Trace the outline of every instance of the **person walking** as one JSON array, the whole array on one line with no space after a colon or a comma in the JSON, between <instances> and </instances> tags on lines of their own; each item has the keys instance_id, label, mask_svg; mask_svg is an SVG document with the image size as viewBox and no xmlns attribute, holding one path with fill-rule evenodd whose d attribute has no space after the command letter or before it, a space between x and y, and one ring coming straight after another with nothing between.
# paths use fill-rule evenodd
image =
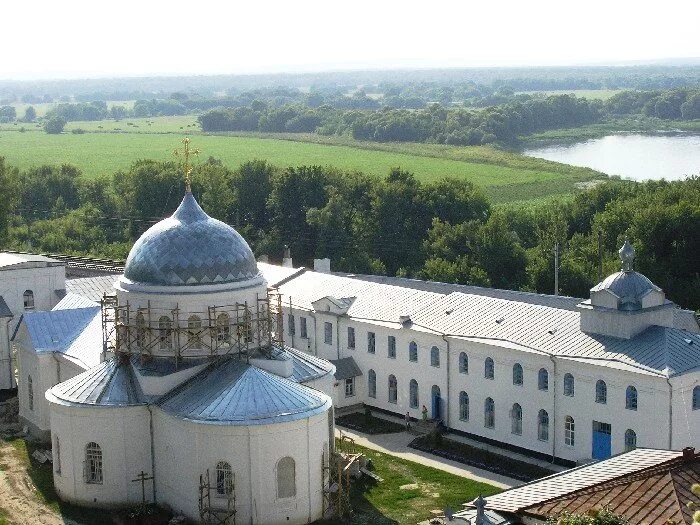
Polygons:
<instances>
[{"instance_id":1,"label":"person walking","mask_svg":"<svg viewBox=\"0 0 700 525\"><path fill-rule=\"evenodd\" d=\"M427 422L428 416L428 410L426 406L424 404L422 407L422 416L423 422Z\"/></svg>"},{"instance_id":2,"label":"person walking","mask_svg":"<svg viewBox=\"0 0 700 525\"><path fill-rule=\"evenodd\" d=\"M406 430L409 431L410 431L411 416L410 415L410 414L408 410L405 415L405 420Z\"/></svg>"}]
</instances>

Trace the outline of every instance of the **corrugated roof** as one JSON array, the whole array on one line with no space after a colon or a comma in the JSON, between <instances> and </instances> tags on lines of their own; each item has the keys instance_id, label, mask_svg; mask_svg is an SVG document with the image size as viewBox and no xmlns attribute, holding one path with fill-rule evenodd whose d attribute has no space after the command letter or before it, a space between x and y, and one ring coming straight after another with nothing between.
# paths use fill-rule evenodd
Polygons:
<instances>
[{"instance_id":1,"label":"corrugated roof","mask_svg":"<svg viewBox=\"0 0 700 525\"><path fill-rule=\"evenodd\" d=\"M100 302L104 294L113 295L115 291L113 286L119 276L117 275L105 275L105 276L70 279L65 282L67 292L77 294L97 303Z\"/></svg>"},{"instance_id":2,"label":"corrugated roof","mask_svg":"<svg viewBox=\"0 0 700 525\"><path fill-rule=\"evenodd\" d=\"M700 335L674 328L652 326L630 340L603 335L584 333L580 327L580 316L578 312L506 300L460 293L453 293L427 305L411 316L414 324L430 328L444 334L455 336L510 342L553 355L603 361L616 361L656 374L670 376L692 370L700 366Z\"/></svg>"},{"instance_id":3,"label":"corrugated roof","mask_svg":"<svg viewBox=\"0 0 700 525\"><path fill-rule=\"evenodd\" d=\"M13 314L2 296L0 296L0 318L7 317L13 317Z\"/></svg>"},{"instance_id":4,"label":"corrugated roof","mask_svg":"<svg viewBox=\"0 0 700 525\"><path fill-rule=\"evenodd\" d=\"M52 310L61 310L83 308L96 307L101 306L96 302L91 300L81 295L74 293L67 293L54 307Z\"/></svg>"},{"instance_id":5,"label":"corrugated roof","mask_svg":"<svg viewBox=\"0 0 700 525\"><path fill-rule=\"evenodd\" d=\"M61 266L65 264L55 259L40 255L21 253L14 253L0 252L0 271L43 266Z\"/></svg>"},{"instance_id":6,"label":"corrugated roof","mask_svg":"<svg viewBox=\"0 0 700 525\"><path fill-rule=\"evenodd\" d=\"M293 368L293 374L290 378L299 383L302 383L319 378L333 371L333 366L329 361L315 357L300 350L291 347L285 346L284 351L292 358Z\"/></svg>"},{"instance_id":7,"label":"corrugated roof","mask_svg":"<svg viewBox=\"0 0 700 525\"><path fill-rule=\"evenodd\" d=\"M335 379L342 380L354 377L362 376L362 372L352 357L347 357L336 360L329 361L336 367L336 371L334 375Z\"/></svg>"},{"instance_id":8,"label":"corrugated roof","mask_svg":"<svg viewBox=\"0 0 700 525\"><path fill-rule=\"evenodd\" d=\"M403 287L375 283L329 274L307 271L281 285L279 289L283 296L283 303L287 305L291 296L292 306L311 310L313 302L326 297L343 298L355 297L348 311L348 315L354 318L361 319L385 321L399 323L399 315L410 314L443 297L441 294Z\"/></svg>"},{"instance_id":9,"label":"corrugated roof","mask_svg":"<svg viewBox=\"0 0 700 525\"><path fill-rule=\"evenodd\" d=\"M131 365L127 362L120 362L115 357L98 365L78 375L51 388L47 396L53 396L58 399L65 402L81 404L107 406L126 406L143 404L145 400L131 369Z\"/></svg>"},{"instance_id":10,"label":"corrugated roof","mask_svg":"<svg viewBox=\"0 0 700 525\"><path fill-rule=\"evenodd\" d=\"M93 366L99 363L100 355L102 351L102 323L100 307L91 307L49 311L26 312L23 317L23 322L27 328L31 342L36 352L59 352L79 360L86 366Z\"/></svg>"},{"instance_id":11,"label":"corrugated roof","mask_svg":"<svg viewBox=\"0 0 700 525\"><path fill-rule=\"evenodd\" d=\"M428 281L406 278L376 275L352 274L333 272L337 275L372 282L397 286L438 293L445 295L455 292L465 293L522 302L551 307L572 310L584 299L574 297L549 295L536 293L502 289Z\"/></svg>"},{"instance_id":12,"label":"corrugated roof","mask_svg":"<svg viewBox=\"0 0 700 525\"><path fill-rule=\"evenodd\" d=\"M261 262L257 262L258 268L265 278L269 287L276 287L282 282L307 271L305 267L293 268Z\"/></svg>"},{"instance_id":13,"label":"corrugated roof","mask_svg":"<svg viewBox=\"0 0 700 525\"><path fill-rule=\"evenodd\" d=\"M536 481L510 489L489 497L486 504L487 508L498 511L514 513L534 505L584 489L635 472L652 467L664 462L680 457L682 452L674 451L639 448L624 454L617 455L606 460L586 465L552 475Z\"/></svg>"},{"instance_id":14,"label":"corrugated roof","mask_svg":"<svg viewBox=\"0 0 700 525\"><path fill-rule=\"evenodd\" d=\"M543 517L558 516L564 513L586 513L591 509L607 508L613 513L626 519L630 525L647 525L671 523L682 524L691 524L693 511L687 508L688 501L700 506L700 498L691 493L691 485L700 481L700 457L692 458L677 458L642 470L617 477L611 480L593 485L522 509L521 513Z\"/></svg>"},{"instance_id":15,"label":"corrugated roof","mask_svg":"<svg viewBox=\"0 0 700 525\"><path fill-rule=\"evenodd\" d=\"M226 425L243 425L268 424L307 418L327 410L331 405L331 400L327 395L289 380L280 377L232 358L224 358L199 373L159 401L158 405L167 412L187 420L209 424Z\"/></svg>"}]
</instances>

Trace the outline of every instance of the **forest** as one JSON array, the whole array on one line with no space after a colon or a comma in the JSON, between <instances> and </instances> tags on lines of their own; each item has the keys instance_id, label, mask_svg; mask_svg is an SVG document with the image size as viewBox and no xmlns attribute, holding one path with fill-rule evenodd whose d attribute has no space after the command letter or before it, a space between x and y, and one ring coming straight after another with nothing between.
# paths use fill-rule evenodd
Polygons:
<instances>
[{"instance_id":1,"label":"forest","mask_svg":"<svg viewBox=\"0 0 700 525\"><path fill-rule=\"evenodd\" d=\"M553 293L553 248L557 242L561 246L560 293L585 298L598 279L598 231L602 236L604 275L619 269L616 252L627 235L637 250L637 268L664 289L670 299L687 308L700 309L700 177L674 182L659 181L640 183L611 179L577 195L573 200L525 207L493 206L478 187L465 180L449 179L421 183L409 172L395 168L384 179L317 166L279 167L254 159L232 170L213 157L198 164L193 173L193 191L207 213L236 227L258 255L266 254L279 261L284 245L290 245L296 265L309 264L313 258L330 257L334 270L406 276L456 283ZM12 198L0 201L0 242L7 248L40 252L86 254L124 260L132 243L143 231L176 209L185 188L177 163L143 160L110 176L88 179L72 166L43 166L21 171L0 160L0 184Z\"/></svg>"}]
</instances>

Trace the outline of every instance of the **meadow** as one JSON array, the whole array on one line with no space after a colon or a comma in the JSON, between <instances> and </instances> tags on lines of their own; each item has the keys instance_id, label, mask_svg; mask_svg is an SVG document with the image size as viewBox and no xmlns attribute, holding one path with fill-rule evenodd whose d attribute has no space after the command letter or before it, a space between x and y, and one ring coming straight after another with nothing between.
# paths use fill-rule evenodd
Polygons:
<instances>
[{"instance_id":1,"label":"meadow","mask_svg":"<svg viewBox=\"0 0 700 525\"><path fill-rule=\"evenodd\" d=\"M566 196L575 193L580 184L604 176L595 171L527 157L491 147L463 147L427 144L362 142L343 137L326 137L308 134L234 134L220 135L202 134L193 116L178 116L68 123L65 133L51 136L33 124L23 125L6 124L0 127L0 156L4 156L9 164L24 168L38 165L67 163L75 165L89 178L127 169L137 159L170 160L182 134L194 135L193 144L202 151L200 160L212 156L233 168L248 160L264 159L277 166L315 165L330 166L349 171L358 171L383 178L393 166L412 171L420 181L431 181L446 177L464 178L480 185L495 203L517 202L546 199L552 196ZM81 129L83 133L72 133L72 129Z\"/></svg>"}]
</instances>

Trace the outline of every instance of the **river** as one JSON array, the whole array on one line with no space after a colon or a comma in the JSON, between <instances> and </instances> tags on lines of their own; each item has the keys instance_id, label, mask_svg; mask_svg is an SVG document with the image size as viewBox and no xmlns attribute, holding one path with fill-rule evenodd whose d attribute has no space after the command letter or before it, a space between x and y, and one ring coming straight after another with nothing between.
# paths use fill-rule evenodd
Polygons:
<instances>
[{"instance_id":1,"label":"river","mask_svg":"<svg viewBox=\"0 0 700 525\"><path fill-rule=\"evenodd\" d=\"M573 165L592 168L610 175L618 175L624 178L642 181L654 179L679 180L691 175L700 175L700 135L678 134L650 135L646 134L617 134L568 145L556 145L524 150L525 155Z\"/></svg>"}]
</instances>

